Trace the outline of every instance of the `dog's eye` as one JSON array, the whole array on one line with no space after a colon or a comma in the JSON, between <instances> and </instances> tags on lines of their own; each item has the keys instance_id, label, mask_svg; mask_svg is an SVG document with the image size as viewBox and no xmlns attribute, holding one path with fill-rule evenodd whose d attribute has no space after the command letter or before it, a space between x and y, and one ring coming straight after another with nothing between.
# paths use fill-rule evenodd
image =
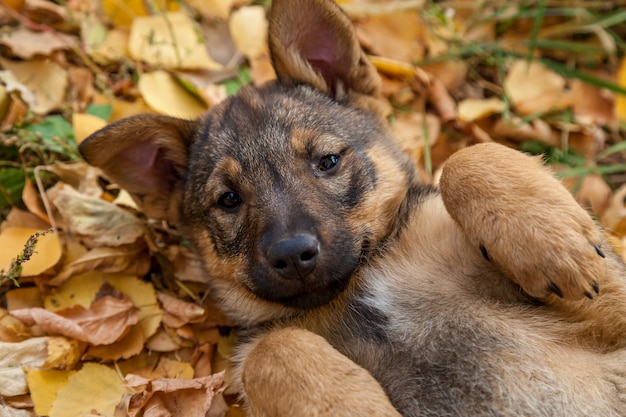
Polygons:
<instances>
[{"instance_id":1,"label":"dog's eye","mask_svg":"<svg viewBox=\"0 0 626 417\"><path fill-rule=\"evenodd\" d=\"M324 172L332 171L334 169L338 166L340 159L340 154L330 154L322 157L319 162L318 166L318 170Z\"/></svg>"},{"instance_id":2,"label":"dog's eye","mask_svg":"<svg viewBox=\"0 0 626 417\"><path fill-rule=\"evenodd\" d=\"M240 196L234 192L230 191L221 195L218 200L218 205L224 208L229 209L233 209L240 205L242 201Z\"/></svg>"}]
</instances>

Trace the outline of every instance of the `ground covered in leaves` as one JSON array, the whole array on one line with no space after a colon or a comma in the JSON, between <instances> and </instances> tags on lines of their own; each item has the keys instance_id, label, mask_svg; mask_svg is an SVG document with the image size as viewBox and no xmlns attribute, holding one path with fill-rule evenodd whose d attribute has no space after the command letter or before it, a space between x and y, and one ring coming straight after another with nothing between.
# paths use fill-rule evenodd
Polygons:
<instances>
[{"instance_id":1,"label":"ground covered in leaves","mask_svg":"<svg viewBox=\"0 0 626 417\"><path fill-rule=\"evenodd\" d=\"M205 291L207 280L191 250L171 226L145 218L126 193L79 159L76 146L92 132L124 117L146 112L193 118L247 84L257 85L273 78L266 42L268 1L236 0L63 0L4 0L0 5L0 327L0 416L198 416L243 415L229 389L227 365L235 332ZM454 151L478 142L494 141L544 156L576 196L604 225L621 254L626 233L626 72L625 49L626 13L618 2L558 0L473 2L412 0L343 0L339 2L356 24L361 42L384 79L384 94L390 105L390 123L401 145L412 155L426 181L436 182L442 164Z\"/></svg>"}]
</instances>

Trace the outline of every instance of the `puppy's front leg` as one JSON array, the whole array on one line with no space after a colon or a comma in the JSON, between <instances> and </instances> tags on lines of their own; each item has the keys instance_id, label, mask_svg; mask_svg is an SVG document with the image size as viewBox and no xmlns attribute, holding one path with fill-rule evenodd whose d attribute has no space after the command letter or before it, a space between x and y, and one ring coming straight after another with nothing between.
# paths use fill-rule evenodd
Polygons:
<instances>
[{"instance_id":1,"label":"puppy's front leg","mask_svg":"<svg viewBox=\"0 0 626 417\"><path fill-rule=\"evenodd\" d=\"M380 416L399 417L400 415L391 404L380 386L369 373L333 348L325 339L306 330L295 328L288 328L273 331L257 340L244 361L242 378L245 391L250 409L255 417L317 417Z\"/></svg>"}]
</instances>

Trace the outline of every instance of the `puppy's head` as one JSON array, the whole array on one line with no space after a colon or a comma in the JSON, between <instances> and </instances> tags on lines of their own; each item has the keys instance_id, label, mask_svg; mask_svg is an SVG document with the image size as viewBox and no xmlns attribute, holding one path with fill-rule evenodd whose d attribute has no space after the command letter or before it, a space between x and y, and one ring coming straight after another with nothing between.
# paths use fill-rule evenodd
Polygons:
<instances>
[{"instance_id":1,"label":"puppy's head","mask_svg":"<svg viewBox=\"0 0 626 417\"><path fill-rule=\"evenodd\" d=\"M360 263L390 232L409 183L414 179L411 164L391 140L377 100L381 81L361 50L349 20L331 0L275 0L270 17L270 48L278 79L260 88L245 88L197 120L185 121L161 116L138 116L115 123L94 134L79 147L87 162L99 167L113 180L130 192L148 216L167 220L178 225L202 256L216 294L226 311L243 324L273 318L299 308L315 308L331 301L345 288Z\"/></svg>"}]
</instances>

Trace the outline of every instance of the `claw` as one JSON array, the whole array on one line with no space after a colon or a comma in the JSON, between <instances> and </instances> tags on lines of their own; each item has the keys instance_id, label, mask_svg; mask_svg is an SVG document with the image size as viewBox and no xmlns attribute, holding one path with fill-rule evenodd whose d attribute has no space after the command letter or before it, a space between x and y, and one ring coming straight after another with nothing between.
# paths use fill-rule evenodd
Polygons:
<instances>
[{"instance_id":1,"label":"claw","mask_svg":"<svg viewBox=\"0 0 626 417\"><path fill-rule=\"evenodd\" d=\"M585 291L584 295L588 298L592 300L593 298L593 296L590 292L586 291Z\"/></svg>"},{"instance_id":2,"label":"claw","mask_svg":"<svg viewBox=\"0 0 626 417\"><path fill-rule=\"evenodd\" d=\"M549 291L553 292L555 294L560 298L563 298L563 294L560 288L555 284L551 282L550 283L548 286Z\"/></svg>"},{"instance_id":3,"label":"claw","mask_svg":"<svg viewBox=\"0 0 626 417\"><path fill-rule=\"evenodd\" d=\"M601 245L597 244L595 246L594 244L595 251L596 249L597 254L603 258L607 257L606 256L604 252L600 246Z\"/></svg>"},{"instance_id":4,"label":"claw","mask_svg":"<svg viewBox=\"0 0 626 417\"><path fill-rule=\"evenodd\" d=\"M600 288L599 290L599 285L598 283L594 281L592 285L592 287L596 294L599 294Z\"/></svg>"},{"instance_id":5,"label":"claw","mask_svg":"<svg viewBox=\"0 0 626 417\"><path fill-rule=\"evenodd\" d=\"M486 260L490 262L491 260L485 247L481 244L479 247L481 253Z\"/></svg>"}]
</instances>

